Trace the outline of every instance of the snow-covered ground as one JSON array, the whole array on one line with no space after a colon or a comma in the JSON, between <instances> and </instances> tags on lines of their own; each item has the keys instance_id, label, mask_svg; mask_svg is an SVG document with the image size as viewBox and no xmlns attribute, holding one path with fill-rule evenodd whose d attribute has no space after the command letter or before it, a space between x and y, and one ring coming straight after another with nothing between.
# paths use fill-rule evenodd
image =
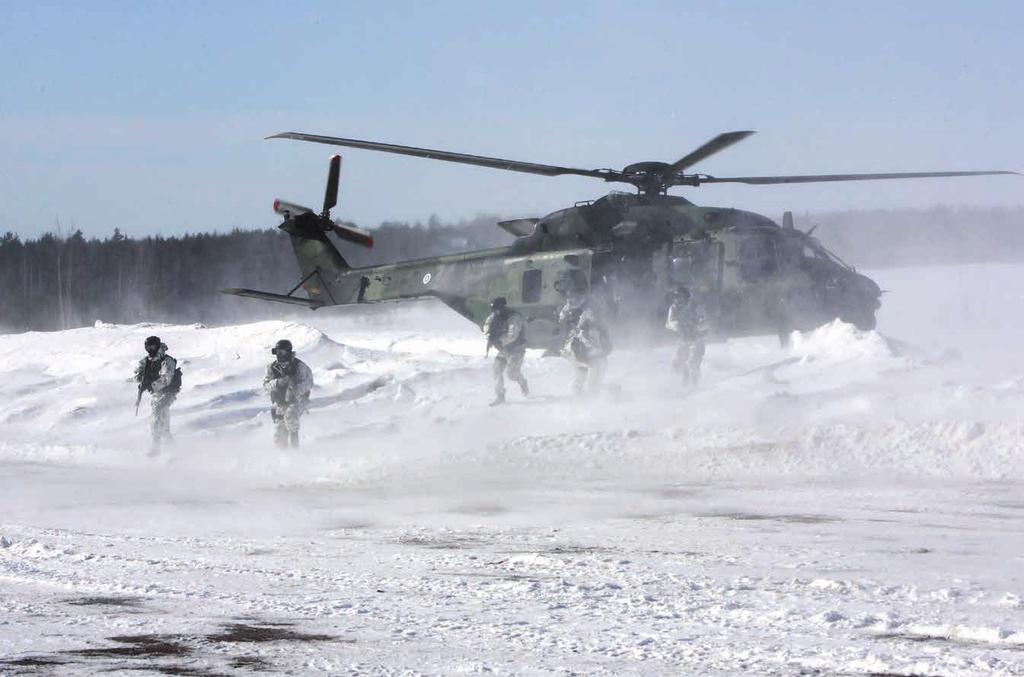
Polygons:
<instances>
[{"instance_id":1,"label":"snow-covered ground","mask_svg":"<svg viewBox=\"0 0 1024 677\"><path fill-rule=\"evenodd\" d=\"M0 336L0 673L91 674L111 669L171 674L320 673L339 674L1024 674L1024 267L990 265L882 271L873 275L887 291L878 334L836 323L796 338L787 350L770 337L709 345L703 388L687 393L669 371L670 349L616 352L609 367L610 392L595 400L568 399L569 369L562 361L529 354L526 365L535 397L492 409L489 367L477 329L437 305L407 306L385 316L319 311L303 323L263 322L229 327L108 325L62 332ZM183 364L186 385L172 413L177 444L156 459L147 457L146 407L134 418L134 386L127 381L145 336L155 332ZM276 339L290 338L318 381L300 451L273 449L267 404L259 386Z\"/></svg>"}]
</instances>

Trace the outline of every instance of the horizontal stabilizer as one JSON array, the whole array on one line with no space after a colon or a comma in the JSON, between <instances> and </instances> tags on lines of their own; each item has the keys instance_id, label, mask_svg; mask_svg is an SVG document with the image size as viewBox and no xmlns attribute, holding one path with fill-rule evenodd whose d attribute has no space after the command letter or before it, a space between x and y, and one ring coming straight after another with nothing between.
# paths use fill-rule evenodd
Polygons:
<instances>
[{"instance_id":1,"label":"horizontal stabilizer","mask_svg":"<svg viewBox=\"0 0 1024 677\"><path fill-rule=\"evenodd\" d=\"M311 309L316 309L325 305L323 302L317 300L255 290L240 288L231 288L222 290L222 293L239 296L259 299L269 301L279 302L305 306Z\"/></svg>"},{"instance_id":2,"label":"horizontal stabilizer","mask_svg":"<svg viewBox=\"0 0 1024 677\"><path fill-rule=\"evenodd\" d=\"M521 219L509 220L498 222L497 225L504 230L517 237L523 237L532 234L536 225L540 220L536 218L523 218Z\"/></svg>"}]
</instances>

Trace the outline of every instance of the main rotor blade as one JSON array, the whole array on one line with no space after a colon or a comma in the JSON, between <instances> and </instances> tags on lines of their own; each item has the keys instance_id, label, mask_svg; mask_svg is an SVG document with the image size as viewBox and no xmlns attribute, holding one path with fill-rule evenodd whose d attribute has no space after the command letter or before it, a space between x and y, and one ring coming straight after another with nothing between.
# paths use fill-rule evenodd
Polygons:
<instances>
[{"instance_id":1,"label":"main rotor blade","mask_svg":"<svg viewBox=\"0 0 1024 677\"><path fill-rule=\"evenodd\" d=\"M830 182L896 179L950 177L993 175L1019 175L1019 172L1005 171L963 171L959 172L907 172L864 174L806 175L780 176L744 177L724 177L698 176L699 184L729 182L761 185L776 184Z\"/></svg>"},{"instance_id":2,"label":"main rotor blade","mask_svg":"<svg viewBox=\"0 0 1024 677\"><path fill-rule=\"evenodd\" d=\"M674 172L681 171L712 155L717 153L755 133L754 131L736 131L720 134L707 142L695 150L674 163L669 167L669 171Z\"/></svg>"},{"instance_id":3,"label":"main rotor blade","mask_svg":"<svg viewBox=\"0 0 1024 677\"><path fill-rule=\"evenodd\" d=\"M609 169L595 170L578 169L451 152L352 139L293 132L284 132L267 137L268 139L281 138L385 152L416 157L439 160L547 176L576 175L617 181L620 173Z\"/></svg>"}]
</instances>

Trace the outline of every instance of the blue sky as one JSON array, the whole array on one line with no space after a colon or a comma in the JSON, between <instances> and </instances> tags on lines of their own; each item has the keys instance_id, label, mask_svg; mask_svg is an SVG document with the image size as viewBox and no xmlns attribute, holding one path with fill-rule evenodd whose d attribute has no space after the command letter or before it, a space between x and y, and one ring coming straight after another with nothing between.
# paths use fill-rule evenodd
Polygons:
<instances>
[{"instance_id":1,"label":"blue sky","mask_svg":"<svg viewBox=\"0 0 1024 677\"><path fill-rule=\"evenodd\" d=\"M273 197L318 205L331 148L262 138L277 131L298 130L580 167L619 167L641 160L674 160L720 131L754 128L759 134L695 168L716 175L963 169L1024 169L1024 52L1020 39L1024 2L699 2L452 2L420 3L98 2L0 2L0 228L32 236L60 224L103 236L117 227L132 235L274 226ZM462 218L481 213L533 217L617 187L582 178L545 178L344 149L341 201L334 214L371 227L386 219ZM752 209L776 218L781 211L910 206L1024 204L1024 179L998 177L781 187L709 186L679 193L699 202Z\"/></svg>"}]
</instances>

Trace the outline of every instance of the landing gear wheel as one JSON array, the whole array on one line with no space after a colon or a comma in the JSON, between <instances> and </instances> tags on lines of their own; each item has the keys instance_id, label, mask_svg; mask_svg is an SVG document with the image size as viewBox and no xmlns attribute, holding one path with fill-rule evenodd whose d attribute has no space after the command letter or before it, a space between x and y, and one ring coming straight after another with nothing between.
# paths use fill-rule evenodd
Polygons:
<instances>
[{"instance_id":1,"label":"landing gear wheel","mask_svg":"<svg viewBox=\"0 0 1024 677\"><path fill-rule=\"evenodd\" d=\"M791 344L791 335L798 327L800 323L796 321L799 317L795 308L796 305L794 299L790 294L784 297L779 305L775 319L777 336L779 340L779 344L781 348L788 348Z\"/></svg>"},{"instance_id":2,"label":"landing gear wheel","mask_svg":"<svg viewBox=\"0 0 1024 677\"><path fill-rule=\"evenodd\" d=\"M788 316L779 317L777 324L777 334L779 342L779 346L782 348L788 348L791 343L791 336L794 329L792 322L789 320Z\"/></svg>"}]
</instances>

